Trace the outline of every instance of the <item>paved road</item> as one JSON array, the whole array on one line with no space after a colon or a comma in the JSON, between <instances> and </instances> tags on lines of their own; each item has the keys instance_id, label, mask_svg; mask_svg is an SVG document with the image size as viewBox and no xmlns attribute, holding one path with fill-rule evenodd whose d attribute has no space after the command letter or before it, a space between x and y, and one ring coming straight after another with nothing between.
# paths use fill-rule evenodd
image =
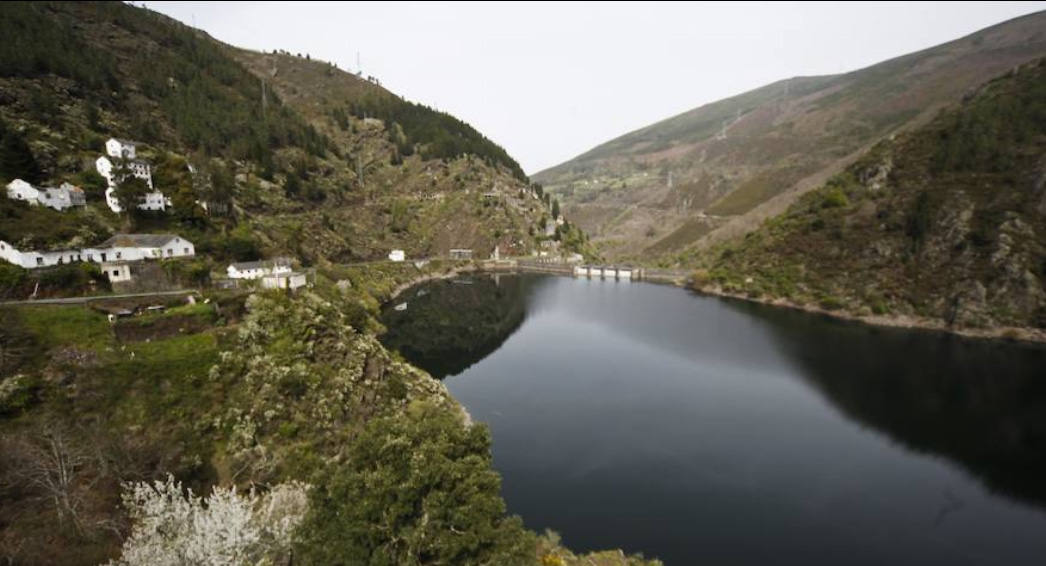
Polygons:
<instances>
[{"instance_id":1,"label":"paved road","mask_svg":"<svg viewBox=\"0 0 1046 566\"><path fill-rule=\"evenodd\" d=\"M194 293L198 291L191 289L186 290L164 291L160 292L129 294L107 295L79 297L58 298L0 302L0 305L34 305L57 304L80 304L92 301L103 300L146 297L182 295Z\"/></svg>"}]
</instances>

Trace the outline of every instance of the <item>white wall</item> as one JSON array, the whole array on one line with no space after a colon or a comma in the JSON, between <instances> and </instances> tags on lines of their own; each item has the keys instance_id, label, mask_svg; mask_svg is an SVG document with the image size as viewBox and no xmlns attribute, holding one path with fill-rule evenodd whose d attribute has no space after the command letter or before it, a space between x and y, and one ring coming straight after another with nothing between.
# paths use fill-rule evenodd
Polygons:
<instances>
[{"instance_id":1,"label":"white wall","mask_svg":"<svg viewBox=\"0 0 1046 566\"><path fill-rule=\"evenodd\" d=\"M229 278L236 279L256 279L271 275L277 275L291 273L292 269L290 266L282 265L275 266L274 268L266 267L261 267L250 269L239 270L235 266L231 265L227 267L227 274Z\"/></svg>"},{"instance_id":2,"label":"white wall","mask_svg":"<svg viewBox=\"0 0 1046 566\"><path fill-rule=\"evenodd\" d=\"M81 250L63 250L39 252L31 251L22 252L5 241L0 241L0 257L9 262L24 268L29 269L79 262L84 258Z\"/></svg>"},{"instance_id":3,"label":"white wall","mask_svg":"<svg viewBox=\"0 0 1046 566\"><path fill-rule=\"evenodd\" d=\"M33 205L38 204L39 191L27 182L21 179L16 179L7 184L7 196L9 199L26 201Z\"/></svg>"},{"instance_id":4,"label":"white wall","mask_svg":"<svg viewBox=\"0 0 1046 566\"><path fill-rule=\"evenodd\" d=\"M161 248L133 247L93 248L85 248L81 250L64 250L39 252L33 251L21 251L5 241L0 240L0 258L27 269L56 265L60 263L69 263L83 261L90 261L98 263L121 261L138 261L152 259L191 257L195 255L194 244L177 236Z\"/></svg>"},{"instance_id":5,"label":"white wall","mask_svg":"<svg viewBox=\"0 0 1046 566\"><path fill-rule=\"evenodd\" d=\"M110 282L120 282L133 280L130 270L130 266L126 264L104 264L100 267Z\"/></svg>"}]
</instances>

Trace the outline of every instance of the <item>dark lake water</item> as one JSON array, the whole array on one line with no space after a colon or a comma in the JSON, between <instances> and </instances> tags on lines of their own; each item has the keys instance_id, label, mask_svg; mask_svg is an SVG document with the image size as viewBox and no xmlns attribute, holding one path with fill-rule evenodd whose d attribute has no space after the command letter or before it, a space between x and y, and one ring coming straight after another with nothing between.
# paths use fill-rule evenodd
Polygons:
<instances>
[{"instance_id":1,"label":"dark lake water","mask_svg":"<svg viewBox=\"0 0 1046 566\"><path fill-rule=\"evenodd\" d=\"M492 430L494 462L503 479L502 491L509 509L534 530L552 528L576 551L619 547L673 564L1046 564L1046 348L968 340L940 334L867 327L803 313L699 296L668 286L535 276L498 276L439 282L412 289L386 311L386 343L445 381L454 396Z\"/></svg>"}]
</instances>

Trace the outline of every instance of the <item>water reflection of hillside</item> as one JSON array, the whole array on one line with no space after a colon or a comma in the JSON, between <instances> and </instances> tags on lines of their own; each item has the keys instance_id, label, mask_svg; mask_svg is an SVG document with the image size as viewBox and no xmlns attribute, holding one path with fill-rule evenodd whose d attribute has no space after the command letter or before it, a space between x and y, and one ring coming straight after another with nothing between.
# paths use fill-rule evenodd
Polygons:
<instances>
[{"instance_id":1,"label":"water reflection of hillside","mask_svg":"<svg viewBox=\"0 0 1046 566\"><path fill-rule=\"evenodd\" d=\"M1046 347L971 340L943 334L875 328L828 320L802 313L731 301L733 309L765 322L783 352L801 368L805 378L847 416L890 435L893 440L916 451L941 455L960 463L994 491L1043 506L1046 501L1046 401Z\"/></svg>"},{"instance_id":2,"label":"water reflection of hillside","mask_svg":"<svg viewBox=\"0 0 1046 566\"><path fill-rule=\"evenodd\" d=\"M439 281L412 288L383 309L382 320L389 329L381 340L387 347L397 350L407 359L439 379L458 374L499 348L525 319L529 294L542 278L522 276L477 276L446 281ZM406 303L404 310L396 310L397 306Z\"/></svg>"}]
</instances>

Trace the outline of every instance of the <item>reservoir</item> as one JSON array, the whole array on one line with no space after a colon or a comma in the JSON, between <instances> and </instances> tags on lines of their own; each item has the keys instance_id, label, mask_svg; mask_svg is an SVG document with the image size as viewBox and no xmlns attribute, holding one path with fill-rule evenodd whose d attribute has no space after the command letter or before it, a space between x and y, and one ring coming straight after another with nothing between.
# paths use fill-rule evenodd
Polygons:
<instances>
[{"instance_id":1,"label":"reservoir","mask_svg":"<svg viewBox=\"0 0 1046 566\"><path fill-rule=\"evenodd\" d=\"M1043 564L1046 556L1046 347L1008 342L970 340L939 333L870 327L805 313L697 295L678 288L650 284L529 275L474 276L425 284L406 291L384 311L385 344L443 381L474 418L492 429L494 461L508 508L534 530L553 529L575 551L620 548L677 565L704 564Z\"/></svg>"}]
</instances>

